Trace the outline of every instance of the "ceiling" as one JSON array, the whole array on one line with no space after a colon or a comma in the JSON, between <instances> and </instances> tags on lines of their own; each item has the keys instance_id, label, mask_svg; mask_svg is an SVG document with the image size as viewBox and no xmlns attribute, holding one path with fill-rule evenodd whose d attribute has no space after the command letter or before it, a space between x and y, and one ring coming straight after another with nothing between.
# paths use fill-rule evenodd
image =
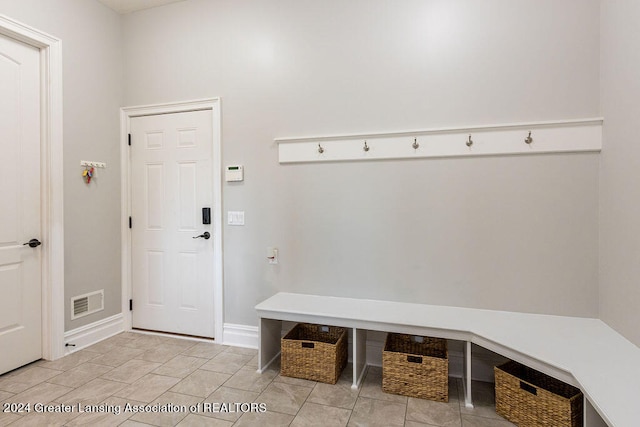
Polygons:
<instances>
[{"instance_id":1,"label":"ceiling","mask_svg":"<svg viewBox=\"0 0 640 427\"><path fill-rule=\"evenodd\" d=\"M180 1L184 0L99 0L99 1L120 14L124 14L140 10L147 9L163 5Z\"/></svg>"}]
</instances>

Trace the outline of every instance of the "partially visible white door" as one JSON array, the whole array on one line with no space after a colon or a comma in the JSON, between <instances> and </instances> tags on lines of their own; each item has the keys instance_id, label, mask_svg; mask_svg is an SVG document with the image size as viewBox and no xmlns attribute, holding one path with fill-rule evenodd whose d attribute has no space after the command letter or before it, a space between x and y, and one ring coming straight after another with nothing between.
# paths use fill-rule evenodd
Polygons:
<instances>
[{"instance_id":1,"label":"partially visible white door","mask_svg":"<svg viewBox=\"0 0 640 427\"><path fill-rule=\"evenodd\" d=\"M214 247L212 238L198 237L213 231L212 224L203 224L202 208L213 208L213 142L211 110L135 117L130 120L131 146L132 272L132 287L133 303L132 326L136 328L214 338Z\"/></svg>"},{"instance_id":2,"label":"partially visible white door","mask_svg":"<svg viewBox=\"0 0 640 427\"><path fill-rule=\"evenodd\" d=\"M40 238L40 77L39 50L10 38L0 35L0 243L0 374L41 358L42 353L41 296L41 250L39 246L31 247L22 243Z\"/></svg>"}]
</instances>

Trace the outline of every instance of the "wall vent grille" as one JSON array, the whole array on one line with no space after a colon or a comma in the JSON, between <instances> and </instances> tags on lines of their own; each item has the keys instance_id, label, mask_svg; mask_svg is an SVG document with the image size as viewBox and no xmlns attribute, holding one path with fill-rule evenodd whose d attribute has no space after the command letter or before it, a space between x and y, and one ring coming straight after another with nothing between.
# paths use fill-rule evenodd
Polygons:
<instances>
[{"instance_id":1,"label":"wall vent grille","mask_svg":"<svg viewBox=\"0 0 640 427\"><path fill-rule=\"evenodd\" d=\"M76 296L71 299L71 320L72 320L100 311L104 309L104 290L100 290L95 292Z\"/></svg>"}]
</instances>

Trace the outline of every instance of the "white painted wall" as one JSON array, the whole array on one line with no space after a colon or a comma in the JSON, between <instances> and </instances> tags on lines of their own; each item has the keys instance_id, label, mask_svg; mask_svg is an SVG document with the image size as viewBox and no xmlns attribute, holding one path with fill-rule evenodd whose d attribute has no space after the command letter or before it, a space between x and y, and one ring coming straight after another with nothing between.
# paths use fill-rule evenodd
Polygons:
<instances>
[{"instance_id":1,"label":"white painted wall","mask_svg":"<svg viewBox=\"0 0 640 427\"><path fill-rule=\"evenodd\" d=\"M0 0L0 13L61 39L63 56L64 172L65 258L65 330L70 330L121 312L120 249L119 235L120 230L119 109L122 104L122 45L120 16L95 0ZM105 311L70 321L70 297L99 289L105 289ZM95 180L88 186L82 181L80 160L106 161L108 168L97 172Z\"/></svg>"},{"instance_id":2,"label":"white painted wall","mask_svg":"<svg viewBox=\"0 0 640 427\"><path fill-rule=\"evenodd\" d=\"M634 343L640 346L640 288L638 281L640 270L640 188L638 184L640 165L640 147L636 137L638 121L640 114L640 51L637 47L637 42L640 38L640 29L637 24L640 19L640 3L634 0L606 1L602 2L601 86L602 112L605 118L600 173L600 315L602 319Z\"/></svg>"},{"instance_id":3,"label":"white painted wall","mask_svg":"<svg viewBox=\"0 0 640 427\"><path fill-rule=\"evenodd\" d=\"M297 165L279 165L273 138L400 130L448 126L591 117L599 115L599 0L484 0L404 0L302 1L298 0L258 1L190 0L124 16L125 105L134 105L217 96L222 98L223 136L223 164L245 164L245 182L224 185L224 210L246 210L246 227L224 227L225 323L256 325L254 304L280 290L580 316L598 315L598 154ZM267 265L266 246L280 247L280 265Z\"/></svg>"}]
</instances>

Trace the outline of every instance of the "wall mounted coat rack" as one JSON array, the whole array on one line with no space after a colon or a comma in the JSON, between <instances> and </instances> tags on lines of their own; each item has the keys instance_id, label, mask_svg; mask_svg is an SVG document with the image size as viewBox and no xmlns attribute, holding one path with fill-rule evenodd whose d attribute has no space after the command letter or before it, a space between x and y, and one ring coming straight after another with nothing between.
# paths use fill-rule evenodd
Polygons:
<instances>
[{"instance_id":1,"label":"wall mounted coat rack","mask_svg":"<svg viewBox=\"0 0 640 427\"><path fill-rule=\"evenodd\" d=\"M292 138L277 138L280 163L320 162L327 161L348 161L470 156L535 154L567 152L599 152L602 146L602 118L477 126L383 133Z\"/></svg>"},{"instance_id":2,"label":"wall mounted coat rack","mask_svg":"<svg viewBox=\"0 0 640 427\"><path fill-rule=\"evenodd\" d=\"M107 166L105 162L101 162L91 161L81 160L80 165L82 167L87 167L102 168L106 168Z\"/></svg>"}]
</instances>

